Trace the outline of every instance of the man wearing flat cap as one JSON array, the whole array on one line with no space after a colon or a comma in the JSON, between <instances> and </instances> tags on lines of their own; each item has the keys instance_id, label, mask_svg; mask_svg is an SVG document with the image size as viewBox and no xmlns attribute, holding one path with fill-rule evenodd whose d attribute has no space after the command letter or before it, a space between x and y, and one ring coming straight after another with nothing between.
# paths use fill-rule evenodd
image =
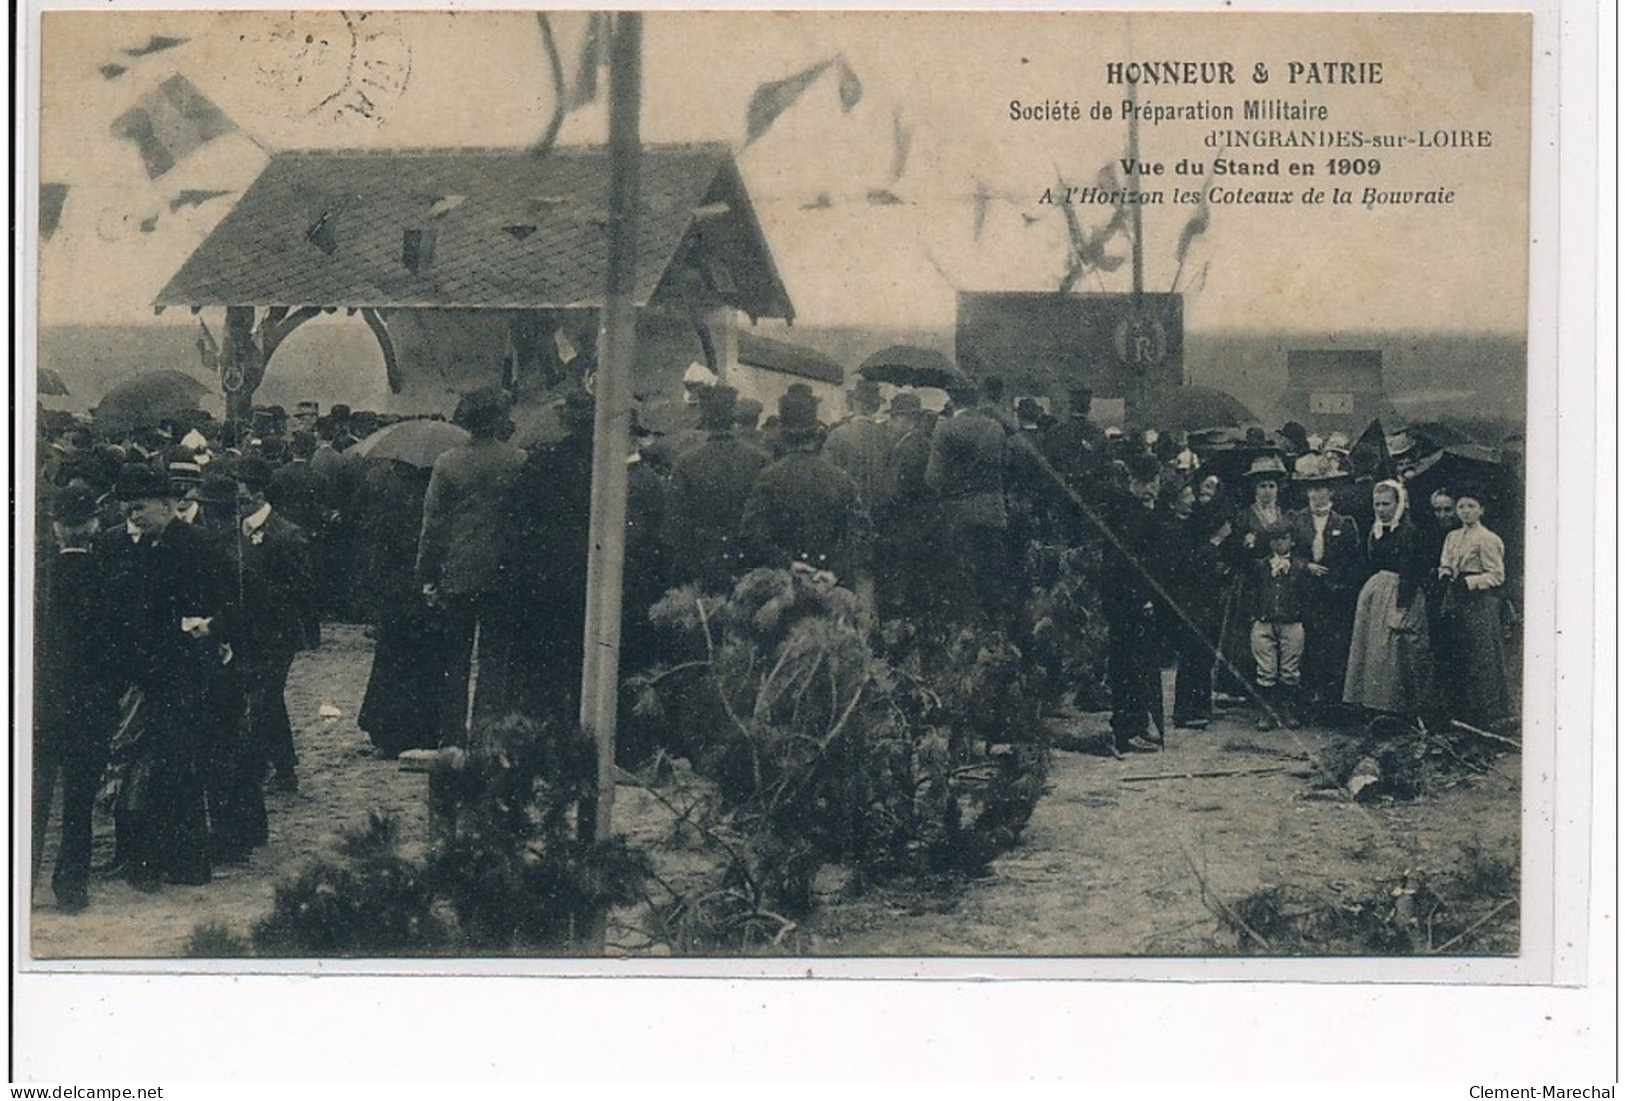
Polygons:
<instances>
[{"instance_id":1,"label":"man wearing flat cap","mask_svg":"<svg viewBox=\"0 0 1625 1101\"><path fill-rule=\"evenodd\" d=\"M425 500L415 579L428 602L442 608L447 626L451 659L441 713L441 745L461 745L465 742L470 671L476 633L480 636L481 695L500 689L507 641L503 616L510 495L527 455L506 440L512 429L510 397L501 388L492 385L463 396L452 419L472 436L468 443L442 453L434 463Z\"/></svg>"}]
</instances>

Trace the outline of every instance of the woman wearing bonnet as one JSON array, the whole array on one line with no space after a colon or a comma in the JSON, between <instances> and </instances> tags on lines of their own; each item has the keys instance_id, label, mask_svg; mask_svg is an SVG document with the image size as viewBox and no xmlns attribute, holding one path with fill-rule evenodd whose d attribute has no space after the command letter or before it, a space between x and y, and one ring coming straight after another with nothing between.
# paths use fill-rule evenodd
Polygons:
<instances>
[{"instance_id":1,"label":"woman wearing bonnet","mask_svg":"<svg viewBox=\"0 0 1625 1101\"><path fill-rule=\"evenodd\" d=\"M1386 479L1372 487L1372 500L1375 519L1366 540L1367 578L1357 599L1343 690L1343 702L1370 710L1409 716L1421 711L1427 698L1430 676L1428 629L1423 586L1437 565L1427 557L1428 546L1407 513L1407 494L1401 482Z\"/></svg>"}]
</instances>

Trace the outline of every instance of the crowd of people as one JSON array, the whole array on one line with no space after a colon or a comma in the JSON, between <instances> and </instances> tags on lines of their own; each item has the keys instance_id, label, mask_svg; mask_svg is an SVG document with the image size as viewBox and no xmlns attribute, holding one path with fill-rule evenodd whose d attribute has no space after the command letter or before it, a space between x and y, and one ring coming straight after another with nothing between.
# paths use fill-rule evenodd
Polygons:
<instances>
[{"instance_id":1,"label":"crowd of people","mask_svg":"<svg viewBox=\"0 0 1625 1101\"><path fill-rule=\"evenodd\" d=\"M1254 705L1261 728L1387 713L1491 724L1507 716L1505 544L1486 523L1499 503L1487 488L1460 483L1413 503L1403 463L1353 470L1348 439L1300 430L1199 433L1101 428L1086 390L1070 392L1063 417L987 378L933 413L916 392L859 381L838 418L804 385L791 386L770 416L722 383L693 387L691 427L659 436L632 425L620 665L643 670L666 656L647 610L676 585L720 593L758 566L812 570L854 590L875 621L906 619L950 631L971 625L1003 632L1019 649L1030 631L1027 548L1036 542L1097 549L1094 583L1106 628L1111 744L1118 754L1156 748L1165 738L1162 672L1174 665L1173 726L1200 731L1214 717L1216 694ZM87 905L94 808L111 808L120 873L141 890L208 881L215 864L244 860L268 838L266 792L298 790L299 769L284 693L295 654L319 643L323 621L365 621L374 640L374 661L358 721L382 755L462 744L480 719L517 713L573 725L579 710L592 480L594 398L576 389L559 401L560 438L525 449L514 445L509 395L494 387L464 395L453 418L467 440L420 461L358 457L354 444L392 419L302 403L291 418L272 408L239 425L186 414L108 436L94 421L47 417L40 447L33 855L37 875L57 787L63 828L50 882L63 909Z\"/></svg>"}]
</instances>

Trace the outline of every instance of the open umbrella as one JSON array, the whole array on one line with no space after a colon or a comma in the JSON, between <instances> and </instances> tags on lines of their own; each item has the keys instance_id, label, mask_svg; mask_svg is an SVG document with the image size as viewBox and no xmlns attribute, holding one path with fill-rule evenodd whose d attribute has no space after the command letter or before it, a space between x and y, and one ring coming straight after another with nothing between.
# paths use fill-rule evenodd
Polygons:
<instances>
[{"instance_id":1,"label":"open umbrella","mask_svg":"<svg viewBox=\"0 0 1625 1101\"><path fill-rule=\"evenodd\" d=\"M60 374L53 369L41 366L37 368L37 391L40 396L70 396L70 391Z\"/></svg>"},{"instance_id":2,"label":"open umbrella","mask_svg":"<svg viewBox=\"0 0 1625 1101\"><path fill-rule=\"evenodd\" d=\"M444 452L467 443L471 437L466 430L447 422L427 419L414 419L399 422L379 429L354 446L353 452L361 457L398 461L422 468L432 467L436 459Z\"/></svg>"},{"instance_id":3,"label":"open umbrella","mask_svg":"<svg viewBox=\"0 0 1625 1101\"><path fill-rule=\"evenodd\" d=\"M1170 387L1152 392L1133 409L1129 419L1137 426L1188 432L1217 428L1234 428L1257 420L1253 413L1240 401L1228 393L1214 388L1194 386Z\"/></svg>"},{"instance_id":4,"label":"open umbrella","mask_svg":"<svg viewBox=\"0 0 1625 1101\"><path fill-rule=\"evenodd\" d=\"M197 410L199 398L207 392L207 387L196 378L178 371L162 370L136 376L117 385L104 396L93 412L97 424L105 430L116 432L159 425L164 419Z\"/></svg>"},{"instance_id":5,"label":"open umbrella","mask_svg":"<svg viewBox=\"0 0 1625 1101\"><path fill-rule=\"evenodd\" d=\"M898 386L933 387L951 391L968 387L969 378L942 353L933 349L909 345L892 345L868 356L859 367L859 375L863 378Z\"/></svg>"}]
</instances>

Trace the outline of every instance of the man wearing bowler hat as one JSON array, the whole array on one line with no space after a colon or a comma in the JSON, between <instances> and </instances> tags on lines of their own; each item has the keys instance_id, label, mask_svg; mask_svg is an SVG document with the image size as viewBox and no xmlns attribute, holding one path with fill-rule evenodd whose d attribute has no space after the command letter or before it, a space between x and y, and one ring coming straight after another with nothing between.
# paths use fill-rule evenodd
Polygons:
<instances>
[{"instance_id":1,"label":"man wearing bowler hat","mask_svg":"<svg viewBox=\"0 0 1625 1101\"><path fill-rule=\"evenodd\" d=\"M103 563L93 544L99 527L98 504L94 490L72 483L57 490L51 509L53 546L41 549L35 660L32 864L36 877L41 867L56 780L62 780L61 842L53 864L52 886L58 908L74 913L88 906L93 807L118 709L118 694L104 604Z\"/></svg>"},{"instance_id":2,"label":"man wearing bowler hat","mask_svg":"<svg viewBox=\"0 0 1625 1101\"><path fill-rule=\"evenodd\" d=\"M125 694L110 752L118 777L115 811L119 852L126 878L141 890L157 890L164 881L199 885L210 880L211 867L204 798L204 771L210 724L204 684L230 657L214 627L229 605L227 565L198 528L176 520L173 491L164 473L147 464L131 463L121 468L115 490L126 519L124 528L101 532L96 549L104 555L109 640L120 682L136 691Z\"/></svg>"},{"instance_id":3,"label":"man wearing bowler hat","mask_svg":"<svg viewBox=\"0 0 1625 1101\"><path fill-rule=\"evenodd\" d=\"M703 389L699 398L702 426L709 432L707 441L677 456L673 464L666 504L662 540L676 580L698 582L713 589L729 589L744 569L739 524L755 477L772 461L765 451L737 439L734 433L737 393L732 387L721 384Z\"/></svg>"},{"instance_id":4,"label":"man wearing bowler hat","mask_svg":"<svg viewBox=\"0 0 1625 1101\"><path fill-rule=\"evenodd\" d=\"M248 742L262 772L269 765L273 789L286 792L297 791L296 754L285 699L286 682L296 653L303 647L315 590L308 541L302 529L277 513L265 497L273 475L269 462L249 455L235 464L239 526L237 539L241 596L234 635L247 717Z\"/></svg>"}]
</instances>

